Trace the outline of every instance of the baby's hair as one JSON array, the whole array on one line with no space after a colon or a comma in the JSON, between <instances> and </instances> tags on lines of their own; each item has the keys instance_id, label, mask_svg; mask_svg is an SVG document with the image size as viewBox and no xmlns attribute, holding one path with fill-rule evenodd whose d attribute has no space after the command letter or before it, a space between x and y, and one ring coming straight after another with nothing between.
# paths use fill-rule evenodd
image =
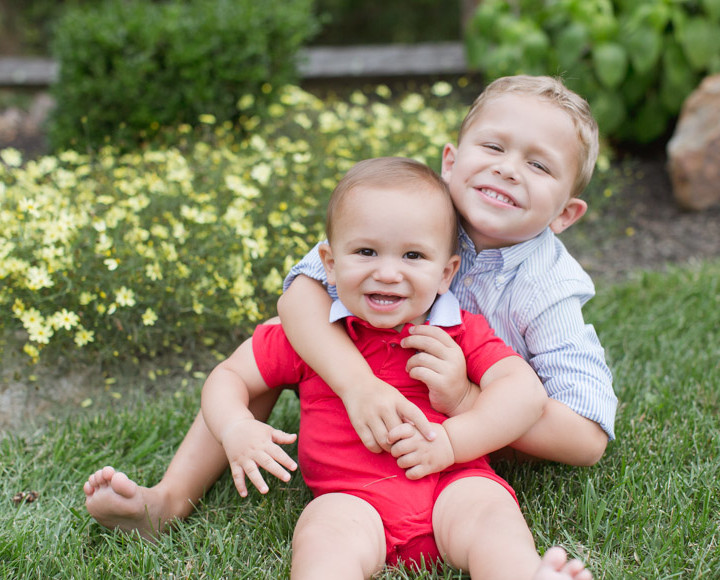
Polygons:
<instances>
[{"instance_id":1,"label":"baby's hair","mask_svg":"<svg viewBox=\"0 0 720 580\"><path fill-rule=\"evenodd\" d=\"M577 196L581 194L591 179L599 151L598 125L592 114L587 101L564 85L561 79L547 76L516 75L498 78L487 86L473 103L462 124L459 132L458 143L462 140L464 134L479 115L486 103L495 98L508 94L514 94L539 97L557 106L569 115L576 129L580 147L579 156L579 172L574 184L572 195Z\"/></svg>"},{"instance_id":2,"label":"baby's hair","mask_svg":"<svg viewBox=\"0 0 720 580\"><path fill-rule=\"evenodd\" d=\"M381 157L360 161L351 168L338 183L333 192L327 207L326 222L326 234L331 244L333 239L333 225L335 217L342 208L343 202L349 194L366 188L377 188L387 190L394 189L426 195L429 193L438 194L446 201L448 220L448 238L450 242L450 254L456 253L458 245L458 229L455 211L447 184L438 174L425 164L411 159L399 157ZM377 208L377 212L382 212L382 208Z\"/></svg>"}]
</instances>

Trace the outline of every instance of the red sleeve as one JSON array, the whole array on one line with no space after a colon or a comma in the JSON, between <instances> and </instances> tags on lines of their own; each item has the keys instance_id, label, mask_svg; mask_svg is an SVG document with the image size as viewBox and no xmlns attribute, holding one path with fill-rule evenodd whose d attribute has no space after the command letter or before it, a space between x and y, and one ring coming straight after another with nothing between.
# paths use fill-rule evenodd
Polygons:
<instances>
[{"instance_id":1,"label":"red sleeve","mask_svg":"<svg viewBox=\"0 0 720 580\"><path fill-rule=\"evenodd\" d=\"M280 324L269 324L256 327L252 337L252 343L253 353L259 370L267 385L271 388L295 384L301 381L308 373L308 367L291 346Z\"/></svg>"},{"instance_id":2,"label":"red sleeve","mask_svg":"<svg viewBox=\"0 0 720 580\"><path fill-rule=\"evenodd\" d=\"M495 363L510 356L519 356L512 348L505 344L503 340L496 335L483 316L479 314L472 314L463 310L463 330L456 339L465 354L468 377L474 382L479 384L482 375Z\"/></svg>"}]
</instances>

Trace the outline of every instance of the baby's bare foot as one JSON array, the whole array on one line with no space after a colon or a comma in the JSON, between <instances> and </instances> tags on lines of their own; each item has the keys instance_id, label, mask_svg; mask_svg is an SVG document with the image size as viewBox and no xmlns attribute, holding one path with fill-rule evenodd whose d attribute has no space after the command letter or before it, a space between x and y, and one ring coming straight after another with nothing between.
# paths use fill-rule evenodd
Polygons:
<instances>
[{"instance_id":1,"label":"baby's bare foot","mask_svg":"<svg viewBox=\"0 0 720 580\"><path fill-rule=\"evenodd\" d=\"M592 580L592 575L579 560L575 560L567 561L567 554L562 548L556 547L551 547L545 554L542 559L540 566L532 580Z\"/></svg>"},{"instance_id":2,"label":"baby's bare foot","mask_svg":"<svg viewBox=\"0 0 720 580\"><path fill-rule=\"evenodd\" d=\"M86 506L88 511L97 522L110 529L119 529L126 532L136 531L145 538L152 539L161 529L166 520L161 499L156 496L152 489L140 486L128 478L124 473L115 471L112 467L106 466L89 477L83 488L86 496Z\"/></svg>"}]
</instances>

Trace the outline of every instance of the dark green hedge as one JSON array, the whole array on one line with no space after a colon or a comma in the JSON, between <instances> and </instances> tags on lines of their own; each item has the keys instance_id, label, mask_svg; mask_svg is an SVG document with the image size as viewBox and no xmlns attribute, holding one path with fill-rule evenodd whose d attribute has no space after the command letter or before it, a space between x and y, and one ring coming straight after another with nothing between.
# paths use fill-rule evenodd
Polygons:
<instances>
[{"instance_id":1,"label":"dark green hedge","mask_svg":"<svg viewBox=\"0 0 720 580\"><path fill-rule=\"evenodd\" d=\"M98 5L70 7L59 21L54 35L53 54L60 64L60 78L52 90L58 105L51 122L50 137L54 148L97 146L110 137L117 142L147 137L161 127L183 123L194 125L201 114L212 114L219 122L263 114L268 105L274 101L279 87L296 82L295 53L319 28L312 10L313 0L174 0L163 3L151 3L140 0L110 0ZM242 110L237 107L242 96L254 96L243 100Z\"/></svg>"}]
</instances>

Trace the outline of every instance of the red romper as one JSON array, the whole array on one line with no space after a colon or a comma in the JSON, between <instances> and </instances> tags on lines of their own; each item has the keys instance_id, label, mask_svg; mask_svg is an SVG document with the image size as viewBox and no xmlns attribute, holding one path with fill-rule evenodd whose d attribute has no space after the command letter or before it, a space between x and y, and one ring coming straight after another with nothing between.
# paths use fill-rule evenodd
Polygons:
<instances>
[{"instance_id":1,"label":"red romper","mask_svg":"<svg viewBox=\"0 0 720 580\"><path fill-rule=\"evenodd\" d=\"M409 480L390 453L375 454L367 450L353 428L341 400L327 385L293 350L280 325L259 325L253 336L253 351L259 370L270 388L299 383L300 421L298 459L303 478L315 497L332 492L343 492L359 497L372 505L380 515L384 525L387 551L386 562L392 565L399 561L435 563L441 558L435 543L432 526L432 512L435 501L442 490L455 480L475 476L485 477L501 483L515 499L513 489L491 469L486 456L468 463L456 464L439 473L429 475L419 480ZM401 339L408 335L409 324L399 332L392 329L377 329L355 316L345 319L348 333L378 377L393 385L422 410L431 422L442 423L447 417L431 408L426 385L409 377L405 369L408 360L415 352L399 346ZM477 384L490 365L516 353L496 336L482 316L462 311L462 324L445 329L461 347L466 356L468 377Z\"/></svg>"}]
</instances>

